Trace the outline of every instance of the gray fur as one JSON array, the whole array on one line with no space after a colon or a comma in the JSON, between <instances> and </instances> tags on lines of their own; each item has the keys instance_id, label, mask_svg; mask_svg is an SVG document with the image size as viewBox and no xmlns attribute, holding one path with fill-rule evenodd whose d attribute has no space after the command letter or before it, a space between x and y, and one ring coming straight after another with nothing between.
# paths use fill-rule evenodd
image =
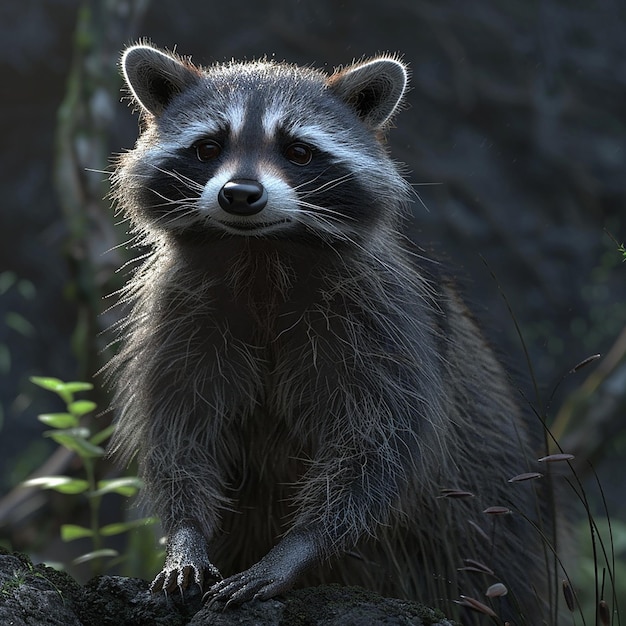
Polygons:
<instances>
[{"instance_id":1,"label":"gray fur","mask_svg":"<svg viewBox=\"0 0 626 626\"><path fill-rule=\"evenodd\" d=\"M495 580L504 580L510 591L498 610L509 618L520 608L528 623L539 624L546 615L547 585L541 538L521 516L536 514L532 485L509 486L506 479L529 469L534 445L502 370L450 283L436 273L436 265L409 251L399 231L409 191L379 137L399 105L406 86L406 70L398 60L383 57L331 75L272 62L234 63L202 69L143 45L125 52L123 64L130 90L143 109L145 129L135 149L121 158L113 180L116 199L139 243L152 249L129 283L124 300L130 312L118 329L122 344L109 369L117 382L117 425L114 448L125 462L137 455L147 494L169 537L168 558L152 589L186 588L191 578L202 585L220 572L228 578L208 588L212 601L239 602L255 597L268 598L294 585L335 580L441 606L451 613L460 594L483 598L484 589ZM216 204L210 181L233 175L267 182L272 192L264 214L286 218L276 227L251 217L251 229L234 235L239 225ZM284 135L316 145L314 179L295 184L307 169L287 164L277 147ZM192 146L204 136L219 137L224 150L204 180ZM465 557L480 560L495 571L494 577L459 571ZM516 513L495 519L481 513L492 505L509 505ZM440 498L445 488L472 491L471 499ZM487 540L469 522L485 528Z\"/></svg>"}]
</instances>

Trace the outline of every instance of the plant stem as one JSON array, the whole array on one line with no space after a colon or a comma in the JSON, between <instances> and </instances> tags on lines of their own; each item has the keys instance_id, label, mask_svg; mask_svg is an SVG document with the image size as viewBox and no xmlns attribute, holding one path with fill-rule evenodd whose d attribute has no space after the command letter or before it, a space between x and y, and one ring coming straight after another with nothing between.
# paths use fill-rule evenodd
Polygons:
<instances>
[{"instance_id":1,"label":"plant stem","mask_svg":"<svg viewBox=\"0 0 626 626\"><path fill-rule=\"evenodd\" d=\"M93 551L99 551L102 547L102 538L100 533L99 516L100 501L101 497L93 495L97 489L93 459L86 457L82 458L88 482L90 487L87 493L90 511L90 527L92 531L92 535ZM96 576L102 573L101 559L92 559L92 574Z\"/></svg>"}]
</instances>

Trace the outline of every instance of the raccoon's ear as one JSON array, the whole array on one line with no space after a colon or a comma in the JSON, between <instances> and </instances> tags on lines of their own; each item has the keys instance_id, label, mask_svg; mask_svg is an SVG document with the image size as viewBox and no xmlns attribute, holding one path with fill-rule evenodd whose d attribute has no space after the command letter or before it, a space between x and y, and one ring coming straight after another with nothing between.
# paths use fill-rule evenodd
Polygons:
<instances>
[{"instance_id":1,"label":"raccoon's ear","mask_svg":"<svg viewBox=\"0 0 626 626\"><path fill-rule=\"evenodd\" d=\"M124 78L136 101L148 112L158 117L168 105L174 96L180 93L197 82L201 76L200 71L191 64L148 45L136 45L127 48L122 57L121 64Z\"/></svg>"},{"instance_id":2,"label":"raccoon's ear","mask_svg":"<svg viewBox=\"0 0 626 626\"><path fill-rule=\"evenodd\" d=\"M381 57L362 63L354 64L330 76L327 83L330 89L354 109L362 120L373 129L381 129L391 118L397 110L407 85L408 79L407 67L400 61L390 57Z\"/></svg>"}]
</instances>

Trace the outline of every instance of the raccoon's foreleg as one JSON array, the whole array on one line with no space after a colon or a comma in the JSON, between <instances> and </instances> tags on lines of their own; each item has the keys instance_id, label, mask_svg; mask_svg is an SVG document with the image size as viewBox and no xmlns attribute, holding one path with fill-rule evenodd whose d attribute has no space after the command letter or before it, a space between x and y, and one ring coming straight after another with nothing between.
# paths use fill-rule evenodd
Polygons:
<instances>
[{"instance_id":1,"label":"raccoon's foreleg","mask_svg":"<svg viewBox=\"0 0 626 626\"><path fill-rule=\"evenodd\" d=\"M145 443L146 452L140 465L140 472L145 482L146 496L153 504L167 537L166 559L163 568L153 581L150 588L152 592L171 592L177 588L182 592L195 583L202 589L206 581L223 578L210 560L207 543L213 538L219 523L220 510L230 504L223 494L223 480L218 461L210 451L204 438L187 431L188 424L179 418L178 425L179 436L166 438L159 430L147 436Z\"/></svg>"},{"instance_id":2,"label":"raccoon's foreleg","mask_svg":"<svg viewBox=\"0 0 626 626\"><path fill-rule=\"evenodd\" d=\"M331 556L351 548L364 536L374 536L378 525L388 523L408 472L398 461L408 449L406 437L387 432L368 440L358 440L358 433L351 442L344 440L335 445L326 446L301 481L302 487L296 499L299 510L292 528L260 561L245 571L214 584L204 596L209 603L237 604L253 599L268 599L291 588L304 571Z\"/></svg>"}]
</instances>

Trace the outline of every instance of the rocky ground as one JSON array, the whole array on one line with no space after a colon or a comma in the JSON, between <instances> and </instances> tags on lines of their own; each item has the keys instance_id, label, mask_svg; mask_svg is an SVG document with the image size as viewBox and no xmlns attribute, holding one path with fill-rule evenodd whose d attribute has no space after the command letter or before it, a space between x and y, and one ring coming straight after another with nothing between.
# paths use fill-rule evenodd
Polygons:
<instances>
[{"instance_id":1,"label":"rocky ground","mask_svg":"<svg viewBox=\"0 0 626 626\"><path fill-rule=\"evenodd\" d=\"M380 597L355 588L344 588L337 586L319 587L291 592L280 598L264 602L251 602L235 609L213 610L202 606L199 593L186 598L184 603L175 595L169 598L150 595L147 581L116 576L100 576L82 587L67 574L42 565L33 565L25 555L0 551L0 624L10 626L282 626L370 626L374 624L388 626L453 626L453 622L446 619L439 613L414 603Z\"/></svg>"}]
</instances>

